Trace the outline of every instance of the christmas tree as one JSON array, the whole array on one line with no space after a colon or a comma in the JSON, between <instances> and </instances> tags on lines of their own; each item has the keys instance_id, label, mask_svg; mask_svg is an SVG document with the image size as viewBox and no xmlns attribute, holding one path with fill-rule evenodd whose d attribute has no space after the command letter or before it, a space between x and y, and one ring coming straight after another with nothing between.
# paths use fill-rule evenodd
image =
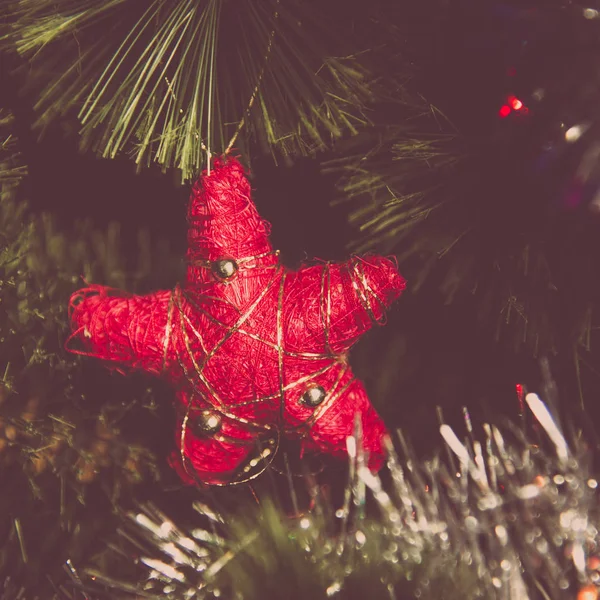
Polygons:
<instances>
[{"instance_id":1,"label":"christmas tree","mask_svg":"<svg viewBox=\"0 0 600 600\"><path fill-rule=\"evenodd\" d=\"M303 2L296 0L56 1L24 0L4 2L0 30L0 475L0 599L59 598L362 598L598 598L599 579L596 438L598 260L598 128L600 7L564 1ZM237 306L235 319L220 307L235 304L205 291L195 298L199 322L208 317L230 337L250 340L231 373L207 394L211 399L245 395L243 367L260 356L255 343L270 345L282 408L306 382L302 369L288 388L283 374L293 368L282 348L293 338L305 340L296 357L317 362L320 375L294 404L298 423L318 405L339 407L360 379L390 435L377 422L349 416L335 444L316 434L319 416L311 426L316 447L305 453L268 420L264 436L240 406L196 417L164 381L126 366L123 354L99 351L111 329L73 296L80 287L106 298L111 324L118 322L119 298L149 298L158 289L185 290L186 268L237 295L236 279L245 269L283 275L257 292L273 302L252 327L253 311ZM238 156L249 175L257 211L244 241L271 222L270 246L219 261L206 250L207 231L198 229L203 251L186 257L186 226L195 227L188 197L201 197ZM237 419L240 431L227 430L231 455L247 442L247 472L235 480L190 476L184 432L208 438L219 433L225 419ZM202 328L169 296L184 320L180 338L165 338L164 357L180 343L203 386L214 376L189 341ZM391 266L377 287L370 252L395 258L408 288L391 308L392 291L402 289ZM364 320L341 333L329 321L342 322L351 296ZM134 336L127 327L126 343L147 359L154 341ZM180 431L180 467L172 470L173 431ZM346 350L376 320L387 324L366 334L347 359ZM91 339L102 358L116 358L111 369L89 356ZM323 335L327 353L306 343ZM260 329L273 315L273 340ZM152 323L174 331L153 309ZM303 285L285 291L295 272Z\"/></svg>"}]
</instances>

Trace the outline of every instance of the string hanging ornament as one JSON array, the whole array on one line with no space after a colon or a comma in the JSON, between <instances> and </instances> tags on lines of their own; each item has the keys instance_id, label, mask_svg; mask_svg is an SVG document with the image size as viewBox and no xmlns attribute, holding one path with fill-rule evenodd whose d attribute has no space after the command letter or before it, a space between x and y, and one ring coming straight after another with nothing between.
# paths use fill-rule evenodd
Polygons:
<instances>
[{"instance_id":1,"label":"string hanging ornament","mask_svg":"<svg viewBox=\"0 0 600 600\"><path fill-rule=\"evenodd\" d=\"M170 460L185 483L224 485L248 480L260 473L273 458L281 436L299 440L302 453L318 451L345 458L347 437L352 434L356 417L360 419L370 468L377 469L382 465L385 426L370 403L363 384L355 378L347 359L348 350L375 323L384 323L386 310L406 287L394 259L377 256L353 257L342 263L321 263L291 271L282 265L269 240L270 225L262 219L252 201L249 181L239 160L231 157L215 160L210 173L206 169L192 189L188 212L188 266L185 284L139 297L95 284L75 292L70 299L70 316L73 332L66 345L71 351L103 359L122 368L141 370L166 378L176 390L177 426L175 437L177 448Z\"/></svg>"}]
</instances>

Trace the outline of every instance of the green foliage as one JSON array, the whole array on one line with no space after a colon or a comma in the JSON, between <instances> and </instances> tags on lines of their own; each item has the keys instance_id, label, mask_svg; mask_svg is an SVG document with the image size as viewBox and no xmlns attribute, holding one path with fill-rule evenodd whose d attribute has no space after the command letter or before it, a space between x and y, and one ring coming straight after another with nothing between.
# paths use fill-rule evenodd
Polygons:
<instances>
[{"instance_id":1,"label":"green foliage","mask_svg":"<svg viewBox=\"0 0 600 600\"><path fill-rule=\"evenodd\" d=\"M457 145L458 134L449 132L449 127L443 128L440 124L445 121L435 108L424 101L420 104L398 104L396 108L403 122L398 125L376 127L338 145L339 157L326 161L323 172L336 175L341 196L335 202L353 203L349 221L356 227L358 234L352 243L352 249L358 252L371 251L375 245L387 252L393 251L407 238L418 223L427 219L448 199L436 194L445 175L450 175L460 161ZM432 122L440 122L437 132L432 126Z\"/></svg>"},{"instance_id":2,"label":"green foliage","mask_svg":"<svg viewBox=\"0 0 600 600\"><path fill-rule=\"evenodd\" d=\"M58 581L64 577L62 566L66 559L83 556L93 549L98 533L111 521L115 503L126 500L138 485L158 479L155 451L148 442L161 425L154 402L154 394L145 381L132 382L125 387L100 370L83 369L79 358L66 352L64 346L68 332L68 296L81 284L81 276L134 287L148 275L150 256L145 256L134 277L127 277L120 258L118 227L113 225L104 233L93 229L89 223L81 223L71 233L60 232L51 216L31 214L17 184L24 172L12 133L11 115L1 113L0 175L0 489L0 572L21 582ZM132 425L144 419L147 431L138 432ZM141 235L140 253L146 255L147 235Z\"/></svg>"},{"instance_id":3,"label":"green foliage","mask_svg":"<svg viewBox=\"0 0 600 600\"><path fill-rule=\"evenodd\" d=\"M17 139L12 133L14 117L12 113L0 108L0 195L0 202L4 199L10 199L13 195L17 186L27 174L27 169L25 165L21 164L20 155L17 148Z\"/></svg>"},{"instance_id":4,"label":"green foliage","mask_svg":"<svg viewBox=\"0 0 600 600\"><path fill-rule=\"evenodd\" d=\"M304 154L325 148L333 140L367 122L364 108L372 97L371 82L355 51L351 52L342 35L334 35L327 22L320 22L311 4L294 0L237 1L215 0L179 0L166 3L160 0L144 3L122 0L59 0L25 0L8 6L9 31L4 37L5 46L16 50L27 62L27 81L36 98L37 126L43 128L58 117L75 117L81 121L82 145L110 158L127 151L141 167L155 161L164 168L174 166L180 169L184 180L192 178L205 161L208 151L219 154L234 146L245 149L249 138L259 139L279 155Z\"/></svg>"},{"instance_id":5,"label":"green foliage","mask_svg":"<svg viewBox=\"0 0 600 600\"><path fill-rule=\"evenodd\" d=\"M457 132L439 111L423 102L421 111L413 110L414 117L396 124L377 126L355 139L338 145L338 157L325 163L325 171L337 177L339 197L335 202L347 204L357 234L351 250L396 253L412 294L440 294L447 304L454 302L473 307L475 314L496 339L539 357L562 350L570 356L575 344L589 350L596 321L593 310L597 292L598 247L595 220L583 212L568 214L557 209L534 177L527 179L522 173L525 151L508 145L507 141L488 140Z\"/></svg>"}]
</instances>

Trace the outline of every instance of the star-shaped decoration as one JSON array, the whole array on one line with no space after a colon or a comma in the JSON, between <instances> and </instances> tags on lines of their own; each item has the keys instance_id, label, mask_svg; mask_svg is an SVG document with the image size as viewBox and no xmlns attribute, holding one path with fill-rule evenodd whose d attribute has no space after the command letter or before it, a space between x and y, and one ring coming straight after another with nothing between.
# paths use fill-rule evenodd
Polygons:
<instances>
[{"instance_id":1,"label":"star-shaped decoration","mask_svg":"<svg viewBox=\"0 0 600 600\"><path fill-rule=\"evenodd\" d=\"M188 267L185 285L139 297L94 284L75 293L70 303L73 338L86 348L85 354L165 377L176 388L178 410L177 448L171 461L186 483L224 484L247 479L259 463L273 456L280 435L300 440L303 451L319 451L339 456L346 456L346 440L353 432L358 414L371 468L379 468L383 458L382 440L387 430L371 405L361 382L355 378L346 358L350 347L375 323L383 321L386 309L406 286L393 260L377 256L355 257L343 263L321 263L291 271L283 267L269 241L269 224L261 219L251 199L251 188L240 163L234 158L216 161L210 173L205 172L193 188L188 211Z\"/></svg>"}]
</instances>

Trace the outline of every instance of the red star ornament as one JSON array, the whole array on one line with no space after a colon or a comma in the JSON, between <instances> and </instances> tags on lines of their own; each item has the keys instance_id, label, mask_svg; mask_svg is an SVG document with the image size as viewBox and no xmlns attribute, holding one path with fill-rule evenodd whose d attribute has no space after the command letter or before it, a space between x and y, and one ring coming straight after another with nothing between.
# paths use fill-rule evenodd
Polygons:
<instances>
[{"instance_id":1,"label":"red star ornament","mask_svg":"<svg viewBox=\"0 0 600 600\"><path fill-rule=\"evenodd\" d=\"M210 173L204 172L192 191L188 213L188 268L186 285L142 296L128 294L94 284L71 296L70 314L73 331L69 341L77 340L87 350L78 352L164 377L175 387L178 407L177 450L170 461L186 483L225 484L243 480L259 461L274 453L279 435L300 439L302 450L319 451L338 456L346 456L346 440L354 431L356 414L360 415L364 447L373 470L382 465L385 426L371 405L363 385L354 376L347 360L348 349L375 323L383 321L386 309L406 286L393 260L377 256L354 257L342 264L322 263L293 272L281 265L269 242L270 225L259 216L251 198L251 189L241 164L231 157L225 161L217 160Z\"/></svg>"}]
</instances>

